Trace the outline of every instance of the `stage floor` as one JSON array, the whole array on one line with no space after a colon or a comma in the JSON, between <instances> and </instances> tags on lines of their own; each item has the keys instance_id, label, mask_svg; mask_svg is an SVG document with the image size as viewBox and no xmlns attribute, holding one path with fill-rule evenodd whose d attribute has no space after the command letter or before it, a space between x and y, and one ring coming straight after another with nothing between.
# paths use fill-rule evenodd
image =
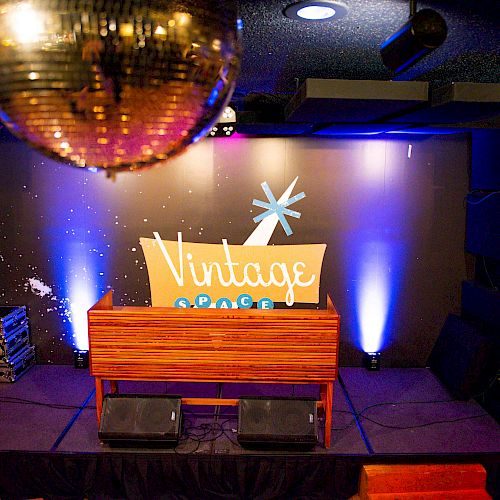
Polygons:
<instances>
[{"instance_id":1,"label":"stage floor","mask_svg":"<svg viewBox=\"0 0 500 500\"><path fill-rule=\"evenodd\" d=\"M471 461L496 464L500 453L500 432L498 424L474 401L455 401L429 369L383 369L376 373L360 368L343 368L335 385L331 449L322 447L323 432L321 428L319 443L311 452L300 452L301 459L318 459L351 458L358 463L378 461ZM14 384L0 384L0 454L3 468L9 456L42 453L44 457L58 457L79 454L98 456L133 454L177 455L216 457L276 457L276 452L243 450L236 441L237 411L235 407L184 407L185 431L176 449L151 450L111 448L98 441L93 379L87 370L75 369L71 366L40 365L35 367ZM318 396L318 386L284 385L145 383L129 383L121 382L120 393L179 394L185 397L201 396L230 398L245 395L287 396ZM298 455L281 453L282 457Z\"/></svg>"}]
</instances>

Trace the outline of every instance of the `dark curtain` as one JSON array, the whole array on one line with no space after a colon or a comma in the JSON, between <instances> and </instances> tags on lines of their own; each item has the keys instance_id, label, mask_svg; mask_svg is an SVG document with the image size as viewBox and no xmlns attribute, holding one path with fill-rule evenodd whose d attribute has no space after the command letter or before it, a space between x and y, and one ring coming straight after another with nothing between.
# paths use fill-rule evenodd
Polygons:
<instances>
[{"instance_id":1,"label":"dark curtain","mask_svg":"<svg viewBox=\"0 0 500 500\"><path fill-rule=\"evenodd\" d=\"M359 469L359 464L352 460L326 456L299 455L239 456L211 456L179 455L172 453L140 454L130 453L76 454L12 453L0 453L0 496L1 500L40 497L47 499L111 499L128 498L136 500L143 499L275 499L295 498L308 499L347 499L357 492Z\"/></svg>"}]
</instances>

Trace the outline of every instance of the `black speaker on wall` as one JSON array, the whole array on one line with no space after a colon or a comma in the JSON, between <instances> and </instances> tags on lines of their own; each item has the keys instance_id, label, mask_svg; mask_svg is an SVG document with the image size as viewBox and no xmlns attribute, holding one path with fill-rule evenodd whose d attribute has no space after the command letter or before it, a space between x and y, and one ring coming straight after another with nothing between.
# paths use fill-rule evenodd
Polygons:
<instances>
[{"instance_id":1,"label":"black speaker on wall","mask_svg":"<svg viewBox=\"0 0 500 500\"><path fill-rule=\"evenodd\" d=\"M428 365L455 397L461 399L466 400L485 391L491 383L498 368L499 358L499 341L488 335L484 335L481 331L458 316L450 314L447 318L429 358Z\"/></svg>"},{"instance_id":2,"label":"black speaker on wall","mask_svg":"<svg viewBox=\"0 0 500 500\"><path fill-rule=\"evenodd\" d=\"M461 316L469 323L474 325L479 329L487 336L498 339L500 330L500 290L485 286L473 281L463 281L461 289ZM485 261L480 258L478 267L483 268L490 279L489 273Z\"/></svg>"},{"instance_id":3,"label":"black speaker on wall","mask_svg":"<svg viewBox=\"0 0 500 500\"><path fill-rule=\"evenodd\" d=\"M260 449L309 449L315 446L318 440L317 405L315 398L297 398L277 397L273 398L261 397L241 397L239 401L238 442L245 448Z\"/></svg>"},{"instance_id":4,"label":"black speaker on wall","mask_svg":"<svg viewBox=\"0 0 500 500\"><path fill-rule=\"evenodd\" d=\"M98 435L100 440L112 446L172 447L178 443L181 426L181 400L180 396L154 395L121 394L107 394L103 401L103 407Z\"/></svg>"}]
</instances>

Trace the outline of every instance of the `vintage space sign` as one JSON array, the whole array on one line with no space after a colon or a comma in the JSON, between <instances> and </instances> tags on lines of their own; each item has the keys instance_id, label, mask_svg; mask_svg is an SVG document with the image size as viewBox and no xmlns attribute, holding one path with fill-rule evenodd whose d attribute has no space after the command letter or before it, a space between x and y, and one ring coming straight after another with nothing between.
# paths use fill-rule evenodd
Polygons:
<instances>
[{"instance_id":1,"label":"vintage space sign","mask_svg":"<svg viewBox=\"0 0 500 500\"><path fill-rule=\"evenodd\" d=\"M220 244L193 243L184 241L182 233L178 233L177 241L162 240L158 232L153 233L154 238L141 238L140 242L146 258L153 306L173 306L184 307L195 304L227 304L227 300L237 308L238 298L244 294L251 296L254 303L263 298L276 302L285 302L289 307L296 302L309 303L318 303L321 268L326 248L326 244L282 245L267 246L275 228L279 222L288 236L294 234L285 216L300 218L300 213L287 207L304 198L304 193L290 197L298 178L296 178L277 201L266 182L261 184L269 202L254 200L252 204L266 210L255 218L253 222L260 223L243 245L230 245L226 239L222 239ZM205 300L198 300L202 294Z\"/></svg>"}]
</instances>

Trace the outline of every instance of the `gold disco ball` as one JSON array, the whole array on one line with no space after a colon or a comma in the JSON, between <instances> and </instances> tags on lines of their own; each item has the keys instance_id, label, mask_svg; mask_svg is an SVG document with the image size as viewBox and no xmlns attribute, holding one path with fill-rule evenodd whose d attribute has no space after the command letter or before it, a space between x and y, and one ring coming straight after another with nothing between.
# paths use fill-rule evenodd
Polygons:
<instances>
[{"instance_id":1,"label":"gold disco ball","mask_svg":"<svg viewBox=\"0 0 500 500\"><path fill-rule=\"evenodd\" d=\"M240 64L240 50L235 2L231 0L121 0L0 0L0 118L10 131L47 155L80 167L97 167L113 170L134 170L144 168L171 157L206 135L231 96Z\"/></svg>"}]
</instances>

